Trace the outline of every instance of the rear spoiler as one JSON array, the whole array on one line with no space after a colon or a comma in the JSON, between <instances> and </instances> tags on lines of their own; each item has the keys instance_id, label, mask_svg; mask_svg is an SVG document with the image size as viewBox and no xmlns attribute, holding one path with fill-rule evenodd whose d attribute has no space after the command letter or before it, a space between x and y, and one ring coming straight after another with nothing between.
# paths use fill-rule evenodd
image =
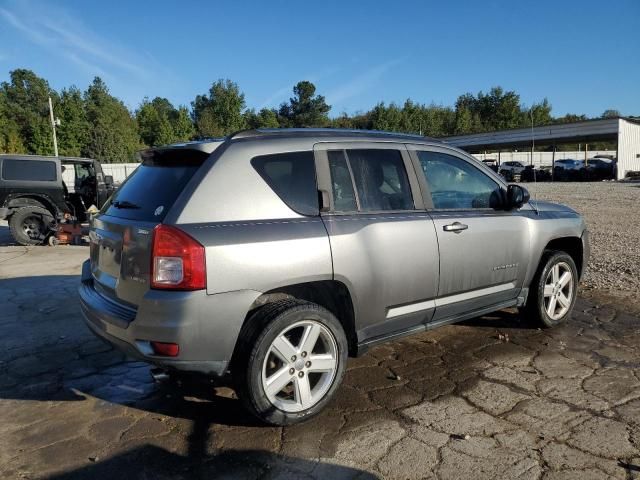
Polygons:
<instances>
[{"instance_id":1,"label":"rear spoiler","mask_svg":"<svg viewBox=\"0 0 640 480\"><path fill-rule=\"evenodd\" d=\"M196 142L191 142L147 149L139 152L140 160L147 165L154 164L201 164L209 157L211 153L224 143L223 139L218 141Z\"/></svg>"}]
</instances>

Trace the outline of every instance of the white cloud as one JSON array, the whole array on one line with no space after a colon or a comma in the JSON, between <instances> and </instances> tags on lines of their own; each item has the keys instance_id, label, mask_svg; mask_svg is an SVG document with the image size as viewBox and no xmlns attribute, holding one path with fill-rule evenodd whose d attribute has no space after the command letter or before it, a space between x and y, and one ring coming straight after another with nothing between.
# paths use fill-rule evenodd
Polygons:
<instances>
[{"instance_id":1,"label":"white cloud","mask_svg":"<svg viewBox=\"0 0 640 480\"><path fill-rule=\"evenodd\" d=\"M175 76L146 53L140 54L115 41L102 37L86 26L78 16L59 6L54 9L44 2L27 0L18 2L6 3L0 8L0 24L5 23L19 31L26 40L44 49L52 55L89 76L100 76L111 84L117 85L132 94L136 89L143 89L145 84L157 86L157 78L171 78ZM127 100L134 101L130 95Z\"/></svg>"},{"instance_id":2,"label":"white cloud","mask_svg":"<svg viewBox=\"0 0 640 480\"><path fill-rule=\"evenodd\" d=\"M293 88L300 80L305 80L316 83L322 79L333 75L340 70L335 66L331 66L326 68L319 73L317 73L310 75L304 75L296 78L296 80L292 80L290 84L275 91L264 100L260 105L258 109L259 110L263 108L269 108L279 104L284 101L288 100L293 94Z\"/></svg>"},{"instance_id":3,"label":"white cloud","mask_svg":"<svg viewBox=\"0 0 640 480\"><path fill-rule=\"evenodd\" d=\"M408 56L404 56L373 66L362 73L356 76L346 83L341 85L329 92L326 96L328 103L332 105L340 104L346 100L361 94L372 87L391 69L406 60Z\"/></svg>"}]
</instances>

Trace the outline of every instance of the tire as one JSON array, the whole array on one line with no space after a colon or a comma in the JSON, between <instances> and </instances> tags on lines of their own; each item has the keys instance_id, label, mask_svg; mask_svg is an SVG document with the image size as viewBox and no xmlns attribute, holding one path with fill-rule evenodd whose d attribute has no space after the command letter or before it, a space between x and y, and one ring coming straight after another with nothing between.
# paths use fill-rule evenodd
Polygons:
<instances>
[{"instance_id":1,"label":"tire","mask_svg":"<svg viewBox=\"0 0 640 480\"><path fill-rule=\"evenodd\" d=\"M232 368L237 394L246 409L263 422L274 425L289 425L303 421L319 413L332 398L340 385L347 361L348 346L346 337L341 324L332 313L320 306L309 302L297 300L283 300L268 304L258 310L248 319L246 328L242 330ZM308 340L307 347L313 343L309 351L304 350L306 333L318 334L316 341ZM287 337L288 344L282 342L283 337ZM281 355L276 352L280 351L289 356ZM322 364L323 371L317 370ZM272 389L268 389L270 381Z\"/></svg>"},{"instance_id":2,"label":"tire","mask_svg":"<svg viewBox=\"0 0 640 480\"><path fill-rule=\"evenodd\" d=\"M47 209L37 206L21 207L13 213L9 220L9 224L11 233L16 242L23 246L36 245L40 245L45 242L52 229L55 224L54 216Z\"/></svg>"},{"instance_id":3,"label":"tire","mask_svg":"<svg viewBox=\"0 0 640 480\"><path fill-rule=\"evenodd\" d=\"M525 310L526 315L543 327L550 328L568 319L571 315L577 297L578 275L575 263L571 256L562 251L545 251L535 276L532 282ZM562 286L562 279L565 273L570 274L569 282ZM558 270L556 274L558 281L554 283L553 270L556 266Z\"/></svg>"}]
</instances>

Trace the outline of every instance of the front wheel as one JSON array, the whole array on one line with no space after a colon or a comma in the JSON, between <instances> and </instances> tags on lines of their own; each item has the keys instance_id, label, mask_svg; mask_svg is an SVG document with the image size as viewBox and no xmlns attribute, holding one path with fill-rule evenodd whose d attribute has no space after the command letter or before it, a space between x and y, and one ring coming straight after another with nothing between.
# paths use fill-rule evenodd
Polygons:
<instances>
[{"instance_id":1,"label":"front wheel","mask_svg":"<svg viewBox=\"0 0 640 480\"><path fill-rule=\"evenodd\" d=\"M537 273L533 280L527 303L526 310L528 314L532 319L537 321L545 327L552 327L569 318L577 298L578 272L574 261L571 256L564 252L558 251L548 251L543 256Z\"/></svg>"},{"instance_id":2,"label":"front wheel","mask_svg":"<svg viewBox=\"0 0 640 480\"><path fill-rule=\"evenodd\" d=\"M320 412L334 395L342 379L347 359L347 340L341 324L329 311L313 303L294 300L287 300L263 306L248 321L250 326L242 333L237 374L237 392L245 407L261 420L274 425L286 425L300 422Z\"/></svg>"}]
</instances>

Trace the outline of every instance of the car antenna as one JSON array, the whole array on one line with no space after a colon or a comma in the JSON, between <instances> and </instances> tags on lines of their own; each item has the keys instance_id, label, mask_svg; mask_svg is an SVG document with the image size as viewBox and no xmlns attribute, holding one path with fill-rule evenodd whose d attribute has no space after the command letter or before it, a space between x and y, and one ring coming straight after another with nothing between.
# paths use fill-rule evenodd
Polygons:
<instances>
[{"instance_id":1,"label":"car antenna","mask_svg":"<svg viewBox=\"0 0 640 480\"><path fill-rule=\"evenodd\" d=\"M534 126L533 109L533 105L530 109L531 125L532 148L531 151L531 161L533 169L534 190L534 202L531 203L532 207L537 215L539 215L539 212L537 202L537 186L536 173L534 159L535 143Z\"/></svg>"}]
</instances>

